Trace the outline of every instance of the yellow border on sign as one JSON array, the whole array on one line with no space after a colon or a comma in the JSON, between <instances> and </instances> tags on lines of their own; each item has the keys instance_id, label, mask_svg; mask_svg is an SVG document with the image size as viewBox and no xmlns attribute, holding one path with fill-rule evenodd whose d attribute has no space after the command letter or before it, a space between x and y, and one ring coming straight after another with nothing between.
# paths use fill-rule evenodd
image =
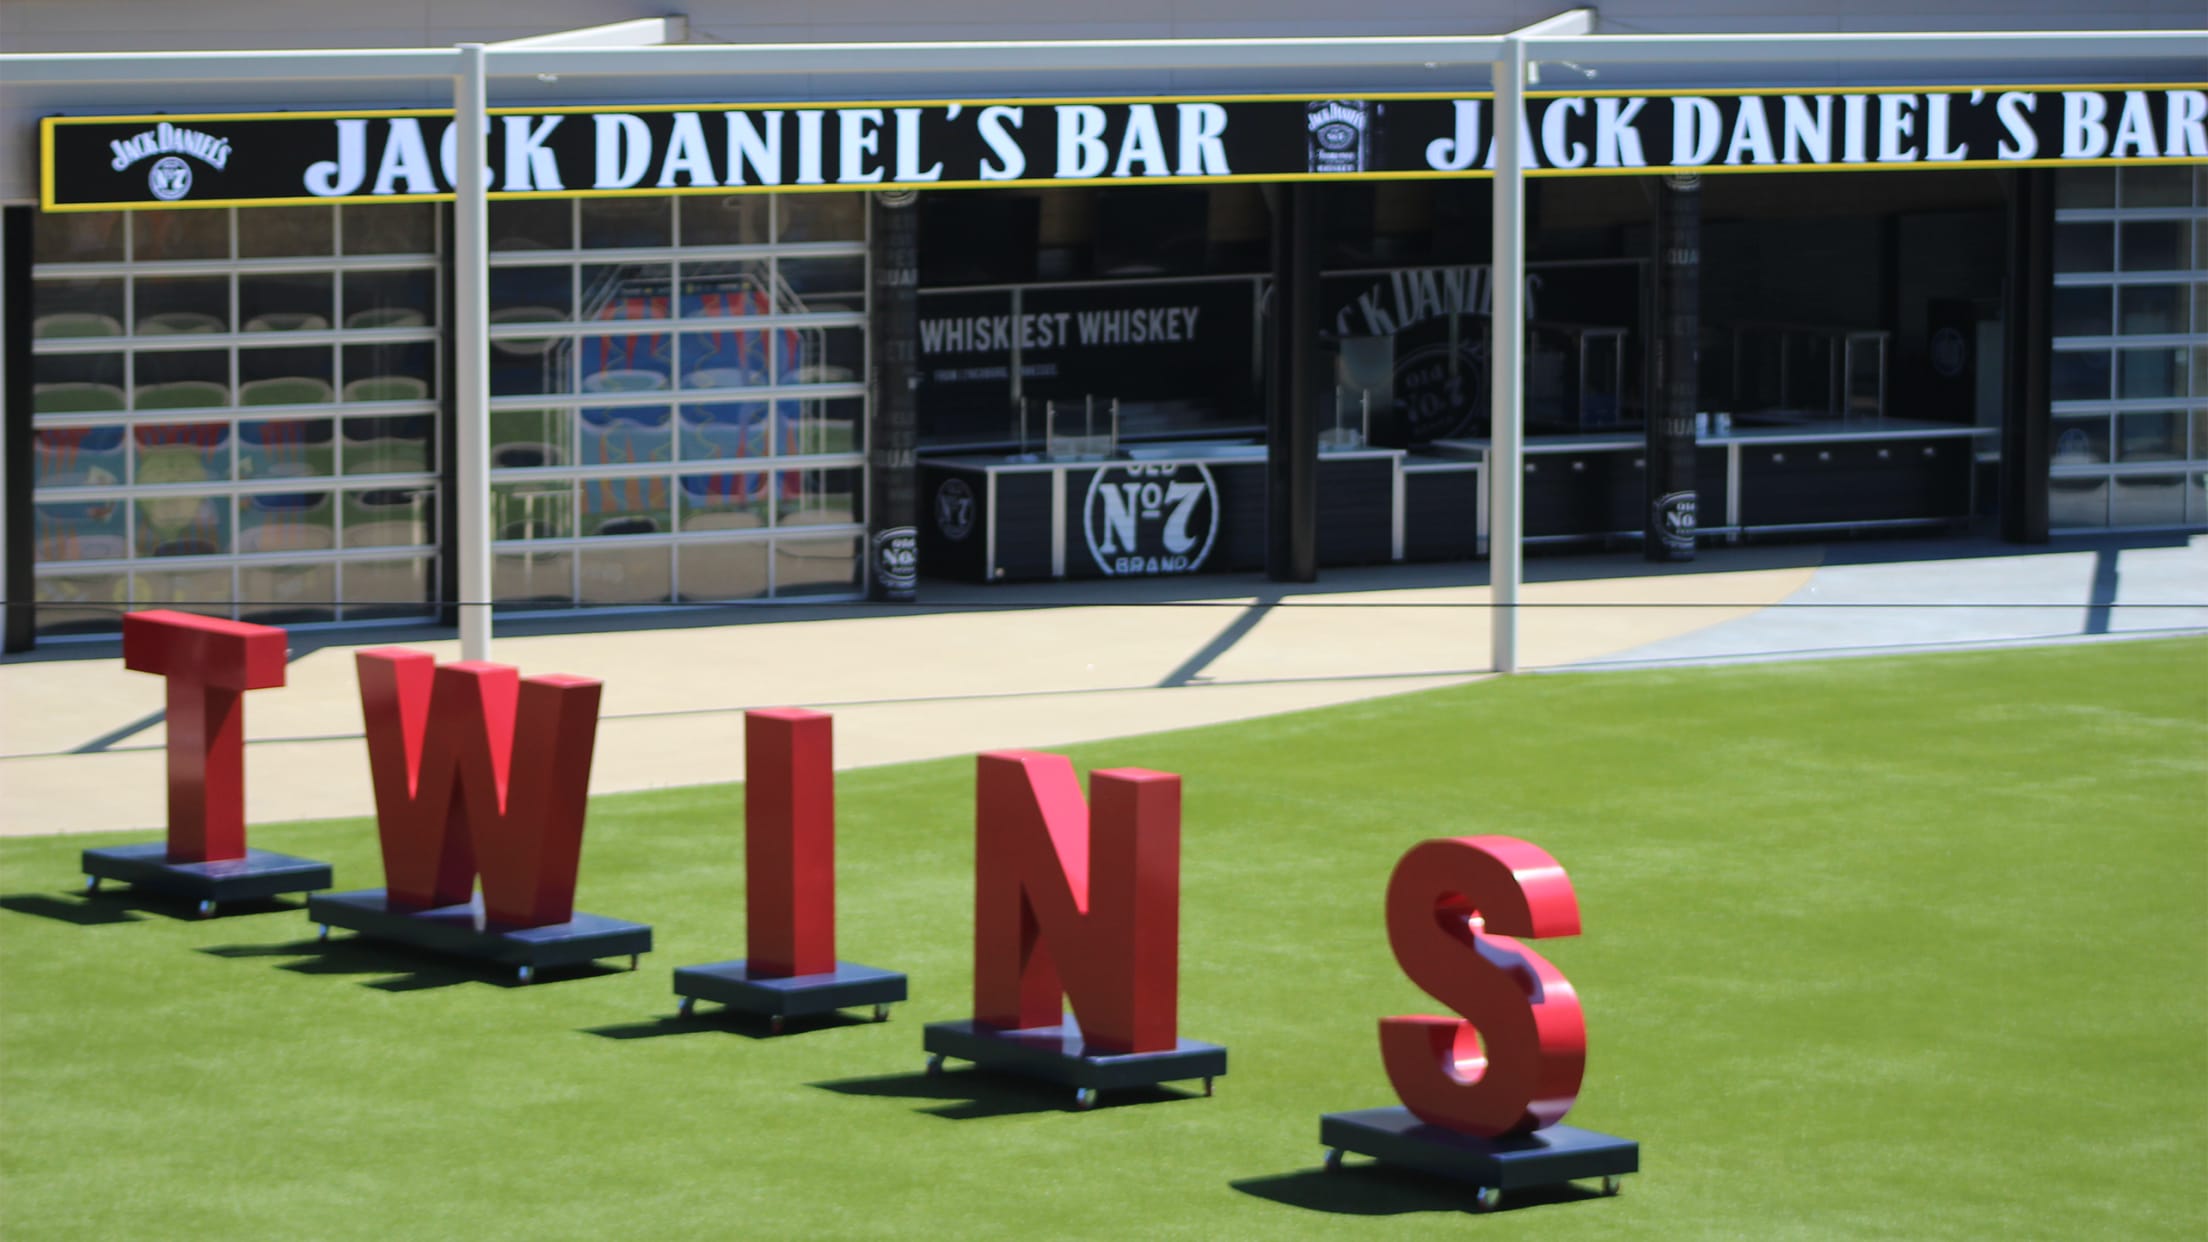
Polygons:
<instances>
[{"instance_id":1,"label":"yellow border on sign","mask_svg":"<svg viewBox=\"0 0 2208 1242\"><path fill-rule=\"evenodd\" d=\"M1351 98L1369 102L1492 99L1493 89L1482 90L1378 93L1350 96L1339 93L1307 94L1156 95L819 101L802 100L705 101L676 103L567 105L546 107L504 106L488 108L489 115L544 115L633 114L715 110L868 108L1166 103L1304 103ZM2208 89L2205 82L2162 82L2158 83L2095 83L1883 86L1825 88L1820 86L1638 89L1627 88L1526 90L1526 98L1678 97L1888 94L2091 90L2106 91ZM183 122L392 118L451 116L452 108L415 108L91 115L55 115L41 119L45 124L72 125Z\"/></svg>"},{"instance_id":2,"label":"yellow border on sign","mask_svg":"<svg viewBox=\"0 0 2208 1242\"><path fill-rule=\"evenodd\" d=\"M1091 178L844 183L825 185L753 185L710 187L645 187L616 190L580 190L549 192L488 192L487 201L597 199L719 195L854 193L884 190L962 190L1070 187L1138 187L1247 183L1464 180L1492 179L1491 169L1452 171L1414 170L1374 173L1268 173L1146 178ZM1528 179L1701 175L1810 174L2035 168L2191 166L2203 163L2199 158L2126 157L2122 158L1876 162L1811 164L1675 165L1525 170ZM361 195L148 202L138 200L42 206L42 212L60 214L84 212L452 202L456 195L446 192L430 195Z\"/></svg>"},{"instance_id":3,"label":"yellow border on sign","mask_svg":"<svg viewBox=\"0 0 2208 1242\"><path fill-rule=\"evenodd\" d=\"M54 135L62 126L278 120L434 118L454 115L450 108L385 109L49 116L40 119L40 210L53 213L333 204L426 203L454 201L455 194L312 196L152 202L137 200L63 204L54 203ZM863 192L873 189L964 189L1215 184L1264 182L1479 179L1493 177L1489 169L1448 172L1426 170L1377 173L1274 173L1162 178L1067 178L795 185L697 186L539 192L488 192L489 201L643 197L720 194ZM818 101L810 100L490 108L488 115L583 115L920 107L1064 106L1081 104L1306 103L1349 97L1338 94L1109 96L981 99ZM2124 157L2120 158L1869 162L1851 163L1602 167L1526 169L1528 178L1962 169L2190 165L2205 162L2195 157ZM1840 87L1780 87L1563 90L1530 90L1526 98L1642 98L1921 94L2208 89L2207 82ZM1353 97L1366 102L1493 100L1492 91L1388 92Z\"/></svg>"}]
</instances>

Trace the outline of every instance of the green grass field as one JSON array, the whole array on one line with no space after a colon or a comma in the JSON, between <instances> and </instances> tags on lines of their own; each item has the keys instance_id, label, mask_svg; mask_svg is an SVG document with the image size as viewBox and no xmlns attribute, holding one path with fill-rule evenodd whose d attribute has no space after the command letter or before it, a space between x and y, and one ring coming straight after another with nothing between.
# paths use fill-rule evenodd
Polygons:
<instances>
[{"instance_id":1,"label":"green grass field","mask_svg":"<svg viewBox=\"0 0 2208 1242\"><path fill-rule=\"evenodd\" d=\"M1517 678L1236 725L1077 747L1078 766L1153 766L1185 775L1182 1032L1232 1049L1216 1099L1167 1090L1079 1114L1067 1094L963 1072L922 1076L921 1024L965 1015L970 966L972 762L964 759L847 774L839 784L842 956L910 973L913 997L886 1025L852 1022L781 1037L712 1017L675 1021L670 968L742 955L740 795L732 785L597 800L586 846L580 908L655 923L660 947L637 973L566 974L524 989L474 969L313 936L296 907L193 922L178 908L73 897L78 849L130 837L0 841L0 1233L15 1242L47 1238L1179 1237L1390 1236L1437 1224L1490 1237L2202 1238L2208 1224L2208 641L2189 640L1728 668ZM1475 833L1517 834L1553 852L1576 881L1586 934L1540 947L1578 986L1591 1030L1588 1073L1573 1123L1639 1139L1644 1167L1618 1199L1551 1193L1475 1218L1462 1191L1371 1170L1319 1173L1318 1114L1394 1102L1376 1051L1377 1017L1436 1009L1394 967L1380 902L1390 867L1418 839ZM372 827L359 821L256 827L256 845L334 861L341 889L381 884Z\"/></svg>"}]
</instances>

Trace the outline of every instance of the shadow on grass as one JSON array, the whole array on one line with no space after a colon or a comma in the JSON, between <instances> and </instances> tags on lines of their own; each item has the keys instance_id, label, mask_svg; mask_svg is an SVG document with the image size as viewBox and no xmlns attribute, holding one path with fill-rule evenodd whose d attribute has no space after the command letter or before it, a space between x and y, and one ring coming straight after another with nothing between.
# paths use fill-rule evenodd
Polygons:
<instances>
[{"instance_id":1,"label":"shadow on grass","mask_svg":"<svg viewBox=\"0 0 2208 1242\"><path fill-rule=\"evenodd\" d=\"M1374 1164L1349 1164L1336 1173L1312 1168L1290 1173L1232 1180L1228 1184L1239 1192L1294 1208L1337 1215L1380 1216L1430 1212L1476 1213L1473 1188L1441 1178ZM1488 1215L1605 1197L1598 1192L1568 1183L1505 1192L1498 1205Z\"/></svg>"},{"instance_id":2,"label":"shadow on grass","mask_svg":"<svg viewBox=\"0 0 2208 1242\"><path fill-rule=\"evenodd\" d=\"M363 982L363 986L390 992L406 992L475 983L511 989L626 972L617 968L588 963L541 969L532 984L520 984L512 967L492 962L478 962L419 952L408 946L389 944L357 936L324 940L313 938L275 944L206 946L199 951L215 956L235 959L288 957L296 959L279 968L309 976L381 975L389 977Z\"/></svg>"},{"instance_id":3,"label":"shadow on grass","mask_svg":"<svg viewBox=\"0 0 2208 1242\"><path fill-rule=\"evenodd\" d=\"M1076 1110L1073 1088L1019 1077L994 1075L980 1069L951 1072L927 1072L814 1082L811 1086L841 1094L893 1099L946 1101L942 1106L914 1110L950 1120L960 1120ZM1100 1110L1131 1105L1200 1098L1198 1094L1160 1086L1111 1090L1101 1093L1095 1108Z\"/></svg>"},{"instance_id":4,"label":"shadow on grass","mask_svg":"<svg viewBox=\"0 0 2208 1242\"><path fill-rule=\"evenodd\" d=\"M690 1016L668 1015L650 1021L581 1029L583 1033L616 1040L629 1040L709 1033L734 1034L753 1039L779 1038L841 1027L874 1025L871 1020L839 1012L789 1017L779 1033L773 1030L769 1017L729 1009L701 1009Z\"/></svg>"},{"instance_id":5,"label":"shadow on grass","mask_svg":"<svg viewBox=\"0 0 2208 1242\"><path fill-rule=\"evenodd\" d=\"M86 897L69 898L50 893L21 893L0 896L0 909L82 926L106 925L145 921L132 911L130 902L120 899L118 895L104 893Z\"/></svg>"},{"instance_id":6,"label":"shadow on grass","mask_svg":"<svg viewBox=\"0 0 2208 1242\"><path fill-rule=\"evenodd\" d=\"M0 896L0 909L83 926L108 925L141 921L144 913L184 922L212 922L231 917L301 910L302 903L276 898L241 900L221 904L211 917L200 918L195 900L127 888L86 893L81 890L66 890L56 893L34 892Z\"/></svg>"}]
</instances>

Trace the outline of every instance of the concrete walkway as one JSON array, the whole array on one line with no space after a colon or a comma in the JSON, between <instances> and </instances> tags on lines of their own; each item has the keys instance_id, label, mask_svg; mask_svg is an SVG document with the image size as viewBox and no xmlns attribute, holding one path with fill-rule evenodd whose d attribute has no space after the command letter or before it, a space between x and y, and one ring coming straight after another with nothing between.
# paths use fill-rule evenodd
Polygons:
<instances>
[{"instance_id":1,"label":"concrete walkway","mask_svg":"<svg viewBox=\"0 0 2208 1242\"><path fill-rule=\"evenodd\" d=\"M501 623L493 657L523 670L596 676L607 683L591 790L606 793L742 779L742 710L796 704L835 712L839 768L951 756L1010 746L1047 747L1290 711L1461 682L1489 675L1489 595L1482 566L1331 570L1313 587L1281 587L1244 577L988 588L928 584L924 607L774 607ZM1623 555L1532 561L1520 634L1527 669L1714 660L2208 629L2208 539L2033 552L1983 542L1711 550L1690 567L1656 567ZM164 822L160 679L124 671L112 643L50 646L0 665L0 835L152 828ZM248 815L251 823L368 814L372 807L351 654L363 646L404 645L458 658L447 632L296 631L287 686L248 696Z\"/></svg>"}]
</instances>

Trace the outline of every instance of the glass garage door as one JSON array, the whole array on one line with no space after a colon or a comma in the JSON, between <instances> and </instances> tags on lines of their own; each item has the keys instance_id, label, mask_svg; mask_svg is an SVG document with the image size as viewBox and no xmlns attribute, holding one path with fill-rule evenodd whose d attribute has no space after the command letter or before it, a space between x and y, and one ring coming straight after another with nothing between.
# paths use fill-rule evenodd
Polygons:
<instances>
[{"instance_id":1,"label":"glass garage door","mask_svg":"<svg viewBox=\"0 0 2208 1242\"><path fill-rule=\"evenodd\" d=\"M441 382L437 212L424 205L42 214L34 225L32 385L37 629L41 634L113 630L123 609L162 606L274 624L423 615L435 608L436 420Z\"/></svg>"},{"instance_id":2,"label":"glass garage door","mask_svg":"<svg viewBox=\"0 0 2208 1242\"><path fill-rule=\"evenodd\" d=\"M626 605L855 593L861 586L867 252L865 197L858 195L712 195L493 203L490 218L492 487L495 596L503 608Z\"/></svg>"},{"instance_id":3,"label":"glass garage door","mask_svg":"<svg viewBox=\"0 0 2208 1242\"><path fill-rule=\"evenodd\" d=\"M2053 354L2050 373L2053 403L2049 517L2054 532L2208 526L2208 287L2208 167L2065 170L2057 174Z\"/></svg>"}]
</instances>

